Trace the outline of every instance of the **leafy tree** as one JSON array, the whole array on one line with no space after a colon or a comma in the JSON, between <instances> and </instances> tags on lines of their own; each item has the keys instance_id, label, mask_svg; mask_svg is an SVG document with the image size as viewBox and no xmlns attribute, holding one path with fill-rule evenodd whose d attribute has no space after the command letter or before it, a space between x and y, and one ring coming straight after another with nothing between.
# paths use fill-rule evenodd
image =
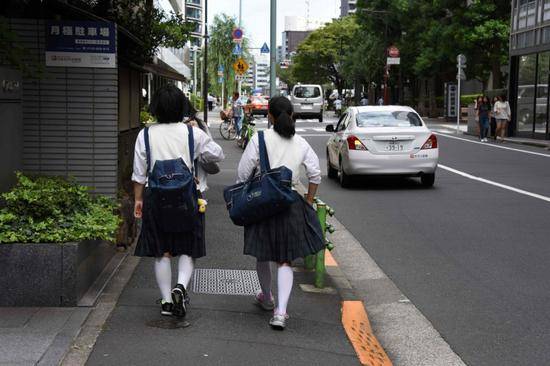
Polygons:
<instances>
[{"instance_id":1,"label":"leafy tree","mask_svg":"<svg viewBox=\"0 0 550 366\"><path fill-rule=\"evenodd\" d=\"M210 88L216 94L220 95L222 91L222 86L218 81L218 69L221 65L224 70L223 75L225 80L223 93L226 98L236 90L234 79L235 75L233 68L233 64L238 58L232 54L235 44L232 39L232 30L237 27L236 19L224 14L215 16L209 31L209 38L208 49L209 53L208 62L208 68L210 83ZM251 65L250 61L251 57L248 51L248 42L246 37L241 44L243 51L243 56L247 61ZM225 100L222 105L226 105Z\"/></svg>"},{"instance_id":2,"label":"leafy tree","mask_svg":"<svg viewBox=\"0 0 550 366\"><path fill-rule=\"evenodd\" d=\"M344 18L337 19L319 29L312 32L298 47L297 53L293 59L293 76L298 82L303 82L323 84L327 82L332 82L341 94L346 78L343 72L343 66L346 52L351 48L355 33L358 29L358 25L352 15Z\"/></svg>"},{"instance_id":3,"label":"leafy tree","mask_svg":"<svg viewBox=\"0 0 550 366\"><path fill-rule=\"evenodd\" d=\"M293 68L293 64L286 68L282 68L279 64L276 68L276 73L280 80L286 84L287 84L289 90L292 90L293 86L297 84L298 82L294 75Z\"/></svg>"}]
</instances>

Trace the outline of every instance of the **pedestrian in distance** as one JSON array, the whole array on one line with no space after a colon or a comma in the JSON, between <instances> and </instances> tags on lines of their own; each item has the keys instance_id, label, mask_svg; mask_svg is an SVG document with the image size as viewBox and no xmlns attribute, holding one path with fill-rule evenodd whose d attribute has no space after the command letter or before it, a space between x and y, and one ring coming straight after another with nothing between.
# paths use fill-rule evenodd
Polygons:
<instances>
[{"instance_id":1,"label":"pedestrian in distance","mask_svg":"<svg viewBox=\"0 0 550 366\"><path fill-rule=\"evenodd\" d=\"M234 92L232 100L231 110L232 114L232 117L234 121L234 124L236 128L237 136L240 136L241 124L242 119L243 115L243 105L239 92Z\"/></svg>"},{"instance_id":2,"label":"pedestrian in distance","mask_svg":"<svg viewBox=\"0 0 550 366\"><path fill-rule=\"evenodd\" d=\"M334 104L335 112L336 116L340 117L342 112L342 101L340 97L338 97L334 100Z\"/></svg>"},{"instance_id":3,"label":"pedestrian in distance","mask_svg":"<svg viewBox=\"0 0 550 366\"><path fill-rule=\"evenodd\" d=\"M497 141L504 142L504 138L506 134L507 129L507 125L511 118L511 112L510 107L505 95L500 95L498 100L493 107L493 113L494 111L497 126L496 131L496 137Z\"/></svg>"},{"instance_id":4,"label":"pedestrian in distance","mask_svg":"<svg viewBox=\"0 0 550 366\"><path fill-rule=\"evenodd\" d=\"M486 96L478 97L477 108L477 114L479 126L479 137L481 142L487 142L487 135L489 127L489 119L491 110L491 106L489 100Z\"/></svg>"},{"instance_id":5,"label":"pedestrian in distance","mask_svg":"<svg viewBox=\"0 0 550 366\"><path fill-rule=\"evenodd\" d=\"M284 166L292 171L292 184L294 188L299 184L300 170L304 166L309 183L306 199L294 190L295 200L288 209L261 221L244 227L244 253L255 257L257 261L256 266L261 289L254 299L257 305L267 311L275 310L269 323L273 329L281 330L285 329L288 317L287 308L293 284L293 272L291 266L292 261L324 250L325 244L320 224L312 205L317 188L321 181L321 173L318 157L305 139L295 134L295 124L292 104L287 98L277 96L269 100L268 115L273 124L273 128L263 132L269 162L271 169ZM254 172L258 172L260 155L258 133L251 140L242 156L238 168L238 182L246 182ZM275 304L271 289L271 262L277 263L277 307Z\"/></svg>"},{"instance_id":6,"label":"pedestrian in distance","mask_svg":"<svg viewBox=\"0 0 550 366\"><path fill-rule=\"evenodd\" d=\"M366 95L364 94L360 102L362 106L367 106L368 104L368 99Z\"/></svg>"},{"instance_id":7,"label":"pedestrian in distance","mask_svg":"<svg viewBox=\"0 0 550 366\"><path fill-rule=\"evenodd\" d=\"M384 104L384 98L381 96L378 100L378 104L379 106L383 106Z\"/></svg>"},{"instance_id":8,"label":"pedestrian in distance","mask_svg":"<svg viewBox=\"0 0 550 366\"><path fill-rule=\"evenodd\" d=\"M490 133L492 138L496 141L496 126L497 126L496 122L495 113L493 112L494 108L494 106L498 100L498 97L496 96L492 99L491 104L490 124L490 128L491 132Z\"/></svg>"},{"instance_id":9,"label":"pedestrian in distance","mask_svg":"<svg viewBox=\"0 0 550 366\"><path fill-rule=\"evenodd\" d=\"M162 315L182 317L186 314L189 301L188 287L194 268L195 259L205 256L204 217L204 207L200 207L200 193L197 189L197 179L194 173L196 162L207 164L223 160L224 156L221 147L199 128L185 125L182 119L192 111L191 104L182 91L173 85L167 85L160 88L153 96L149 110L156 119L157 123L139 132L135 145L133 175L135 199L134 216L142 219L142 226L135 252L136 256L154 258L154 270L158 286L162 297L160 301ZM177 285L172 288L171 258L176 256L178 263Z\"/></svg>"}]
</instances>

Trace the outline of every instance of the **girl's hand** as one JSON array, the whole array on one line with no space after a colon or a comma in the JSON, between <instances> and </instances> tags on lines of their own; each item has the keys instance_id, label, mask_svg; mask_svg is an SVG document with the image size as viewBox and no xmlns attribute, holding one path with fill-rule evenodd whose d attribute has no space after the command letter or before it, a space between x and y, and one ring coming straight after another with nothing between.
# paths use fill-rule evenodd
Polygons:
<instances>
[{"instance_id":1,"label":"girl's hand","mask_svg":"<svg viewBox=\"0 0 550 366\"><path fill-rule=\"evenodd\" d=\"M142 218L142 214L143 202L142 200L136 200L134 206L134 214L135 218Z\"/></svg>"}]
</instances>

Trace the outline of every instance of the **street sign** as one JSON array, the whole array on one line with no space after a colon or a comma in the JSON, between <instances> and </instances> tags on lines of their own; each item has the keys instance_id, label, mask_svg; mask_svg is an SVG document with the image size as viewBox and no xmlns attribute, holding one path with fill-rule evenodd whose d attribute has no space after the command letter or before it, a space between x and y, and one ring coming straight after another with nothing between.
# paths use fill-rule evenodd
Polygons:
<instances>
[{"instance_id":1,"label":"street sign","mask_svg":"<svg viewBox=\"0 0 550 366\"><path fill-rule=\"evenodd\" d=\"M466 66L467 59L465 55L461 54L457 55L457 64L460 66Z\"/></svg>"},{"instance_id":2,"label":"street sign","mask_svg":"<svg viewBox=\"0 0 550 366\"><path fill-rule=\"evenodd\" d=\"M464 80L466 80L466 75L463 69L461 68L460 67L457 75L457 79Z\"/></svg>"},{"instance_id":3,"label":"street sign","mask_svg":"<svg viewBox=\"0 0 550 366\"><path fill-rule=\"evenodd\" d=\"M445 88L444 92L445 96L444 100L445 102L445 106L446 116L450 118L455 118L457 109L457 85L453 83L445 83Z\"/></svg>"},{"instance_id":4,"label":"street sign","mask_svg":"<svg viewBox=\"0 0 550 366\"><path fill-rule=\"evenodd\" d=\"M221 84L223 84L224 80L224 78L223 77L219 77L218 79L218 83Z\"/></svg>"},{"instance_id":5,"label":"street sign","mask_svg":"<svg viewBox=\"0 0 550 366\"><path fill-rule=\"evenodd\" d=\"M239 58L233 65L234 70L237 75L244 75L248 69L250 67L249 66L243 58Z\"/></svg>"},{"instance_id":6,"label":"street sign","mask_svg":"<svg viewBox=\"0 0 550 366\"><path fill-rule=\"evenodd\" d=\"M270 53L270 50L266 42L264 42L263 46L261 48L260 53L264 54L265 53Z\"/></svg>"},{"instance_id":7,"label":"street sign","mask_svg":"<svg viewBox=\"0 0 550 366\"><path fill-rule=\"evenodd\" d=\"M235 80L238 81L243 81L245 80L245 76L243 75L235 75Z\"/></svg>"},{"instance_id":8,"label":"street sign","mask_svg":"<svg viewBox=\"0 0 550 366\"><path fill-rule=\"evenodd\" d=\"M388 57L387 60L387 65L399 65L400 63L400 58L398 57Z\"/></svg>"},{"instance_id":9,"label":"street sign","mask_svg":"<svg viewBox=\"0 0 550 366\"><path fill-rule=\"evenodd\" d=\"M240 28L235 28L232 32L233 43L234 42L238 43L242 42L242 40L244 33L242 29Z\"/></svg>"},{"instance_id":10,"label":"street sign","mask_svg":"<svg viewBox=\"0 0 550 366\"><path fill-rule=\"evenodd\" d=\"M391 58L399 58L400 56L400 52L398 48L394 46L390 46L388 49L388 56Z\"/></svg>"},{"instance_id":11,"label":"street sign","mask_svg":"<svg viewBox=\"0 0 550 366\"><path fill-rule=\"evenodd\" d=\"M240 56L242 53L242 48L240 44L238 43L236 43L233 49L233 50L232 54L238 56Z\"/></svg>"}]
</instances>

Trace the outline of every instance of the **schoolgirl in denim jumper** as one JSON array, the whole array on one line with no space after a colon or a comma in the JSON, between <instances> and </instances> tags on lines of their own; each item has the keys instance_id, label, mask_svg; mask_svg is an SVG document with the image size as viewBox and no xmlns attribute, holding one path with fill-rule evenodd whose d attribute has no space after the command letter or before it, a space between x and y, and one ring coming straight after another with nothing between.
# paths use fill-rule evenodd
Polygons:
<instances>
[{"instance_id":1,"label":"schoolgirl in denim jumper","mask_svg":"<svg viewBox=\"0 0 550 366\"><path fill-rule=\"evenodd\" d=\"M142 257L154 257L154 271L161 294L161 315L185 317L189 300L187 290L194 268L195 259L205 256L204 215L200 214L199 223L192 231L174 233L165 231L160 218L155 213L155 202L147 185L147 168L151 173L156 161L182 158L186 166L191 170L197 164L202 163L207 164L221 161L224 157L221 147L213 141L211 137L197 127L191 127L195 161L191 161L191 152L189 144L190 132L187 125L183 123L184 116L188 116L193 109L182 91L173 85L166 85L155 92L150 105L150 111L158 122L148 128L150 163L148 167L144 131L140 131L135 146L133 176L135 199L135 216L142 219L142 227L134 255ZM172 288L171 257L176 257L178 262L178 273L176 286Z\"/></svg>"},{"instance_id":2,"label":"schoolgirl in denim jumper","mask_svg":"<svg viewBox=\"0 0 550 366\"><path fill-rule=\"evenodd\" d=\"M264 131L265 142L271 169L284 166L293 171L293 187L299 184L301 166L305 168L306 175L309 181L308 191L305 199L295 190L296 200L289 209L260 222L244 227L244 253L256 257L257 261L256 267L262 291L255 296L255 303L267 311L275 310L269 322L273 329L284 330L288 317L287 308L293 284L293 272L291 266L293 260L317 253L325 247L322 231L312 204L322 177L318 157L305 139L295 134L295 124L292 105L286 97L275 97L269 100L268 115L273 128ZM247 146L238 166L238 182L245 182L254 172L259 170L259 144L258 135L255 135ZM271 262L277 263L277 307L275 304L271 289Z\"/></svg>"}]
</instances>

